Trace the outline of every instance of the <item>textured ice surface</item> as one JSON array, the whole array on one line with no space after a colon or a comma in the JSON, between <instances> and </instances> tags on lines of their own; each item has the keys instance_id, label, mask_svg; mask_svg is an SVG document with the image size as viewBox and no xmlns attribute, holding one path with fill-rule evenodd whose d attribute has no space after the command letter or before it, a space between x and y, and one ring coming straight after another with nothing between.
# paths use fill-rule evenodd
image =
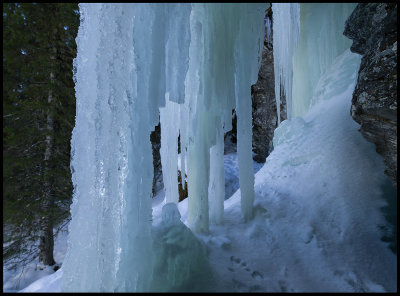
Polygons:
<instances>
[{"instance_id":1,"label":"textured ice surface","mask_svg":"<svg viewBox=\"0 0 400 296\"><path fill-rule=\"evenodd\" d=\"M74 62L76 86L77 107L76 122L72 138L72 159L71 166L74 189L74 196L71 211L72 218L67 253L63 266L64 272L62 290L68 291L147 291L151 276L152 255L151 250L151 186L153 175L151 144L149 136L151 131L158 122L159 107L165 105L165 22L167 11L165 5L101 4L80 4L81 22L77 38L78 54ZM152 81L160 81L159 88L152 87Z\"/></svg>"},{"instance_id":2,"label":"textured ice surface","mask_svg":"<svg viewBox=\"0 0 400 296\"><path fill-rule=\"evenodd\" d=\"M166 97L166 106L160 109L161 135L161 143L160 154L161 158L164 188L167 202L173 202L178 203L179 199L178 186L177 179L178 181L178 141L180 121L180 106L179 104L169 100L169 94Z\"/></svg>"},{"instance_id":3,"label":"textured ice surface","mask_svg":"<svg viewBox=\"0 0 400 296\"><path fill-rule=\"evenodd\" d=\"M354 9L357 3L302 3L300 6L300 37L297 49L294 51L293 62L293 73L292 106L291 117L304 116L309 109L312 96L315 89L320 78L330 67L334 59L350 47L352 41L343 35L344 23ZM343 81L339 79L336 81Z\"/></svg>"},{"instance_id":4,"label":"textured ice surface","mask_svg":"<svg viewBox=\"0 0 400 296\"><path fill-rule=\"evenodd\" d=\"M186 291L202 291L207 287L207 283L211 280L206 251L206 247L202 241L197 238L192 232L180 219L179 211L175 203L166 203L162 209L162 220L160 224L155 226L153 230L154 263L153 276L150 291L159 292Z\"/></svg>"},{"instance_id":5,"label":"textured ice surface","mask_svg":"<svg viewBox=\"0 0 400 296\"><path fill-rule=\"evenodd\" d=\"M272 7L273 11L273 29L274 33L273 43L274 65L275 87L275 94L277 106L280 106L280 100L281 88L282 88L286 98L287 114L287 118L291 118L292 89L293 79L293 56L297 48L299 38L300 18L300 3L273 3ZM280 108L277 108L278 122L278 126L280 123Z\"/></svg>"},{"instance_id":6,"label":"textured ice surface","mask_svg":"<svg viewBox=\"0 0 400 296\"><path fill-rule=\"evenodd\" d=\"M252 203L254 198L253 188L254 183L252 171L251 146L251 85L256 82L261 59L261 53L264 30L263 19L267 4L203 4L197 3L192 5L192 12L190 17L191 39L189 51L189 66L186 78L186 98L188 102L189 115L187 123L188 128L185 141L187 148L188 196L188 222L192 230L197 233L209 231L209 200L216 201L219 206L223 194L221 190L216 188L212 195L218 195L209 198L209 186L212 191L213 185L224 179L223 170L219 169L222 165L223 159L217 156L219 152L222 134L221 130L227 131L231 129L231 110L236 107L238 118L238 144L240 176L240 183L243 190L243 215L246 220L251 216ZM213 209L213 221L220 221L221 210ZM219 146L212 149L213 161L210 162L210 148L215 145ZM213 173L210 177L210 168Z\"/></svg>"}]
</instances>

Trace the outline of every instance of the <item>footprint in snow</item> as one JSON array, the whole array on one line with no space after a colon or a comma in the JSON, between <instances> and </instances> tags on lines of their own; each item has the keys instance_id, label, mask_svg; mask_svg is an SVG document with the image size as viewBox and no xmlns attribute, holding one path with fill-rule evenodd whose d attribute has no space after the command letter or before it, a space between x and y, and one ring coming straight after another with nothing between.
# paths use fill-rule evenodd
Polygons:
<instances>
[{"instance_id":1,"label":"footprint in snow","mask_svg":"<svg viewBox=\"0 0 400 296\"><path fill-rule=\"evenodd\" d=\"M263 278L262 274L258 271L253 271L251 275L253 278L261 280L262 278L263 280Z\"/></svg>"},{"instance_id":2,"label":"footprint in snow","mask_svg":"<svg viewBox=\"0 0 400 296\"><path fill-rule=\"evenodd\" d=\"M234 256L231 256L230 259L232 265L233 263L234 267L238 267L243 269L247 272L250 273L252 278L257 280L261 280L264 279L262 273L256 270L252 271L251 269L246 262L239 258ZM228 270L232 272L236 271L233 269L234 268L228 267Z\"/></svg>"}]
</instances>

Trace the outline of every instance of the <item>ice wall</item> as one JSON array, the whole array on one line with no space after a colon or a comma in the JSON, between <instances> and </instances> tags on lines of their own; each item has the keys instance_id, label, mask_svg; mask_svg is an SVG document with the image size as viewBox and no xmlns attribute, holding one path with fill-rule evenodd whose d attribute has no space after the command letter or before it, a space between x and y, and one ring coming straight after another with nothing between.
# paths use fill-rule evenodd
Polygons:
<instances>
[{"instance_id":1,"label":"ice wall","mask_svg":"<svg viewBox=\"0 0 400 296\"><path fill-rule=\"evenodd\" d=\"M313 93L321 76L327 71L336 57L350 47L351 41L343 35L344 23L355 7L357 3L309 3L293 4L284 3L272 5L274 26L274 48L275 94L279 104L280 81L286 96L288 119L298 116L303 116L309 110Z\"/></svg>"},{"instance_id":2,"label":"ice wall","mask_svg":"<svg viewBox=\"0 0 400 296\"><path fill-rule=\"evenodd\" d=\"M161 155L168 202L177 203L177 136L181 135L182 165L187 159L187 167L182 166L182 171L187 173L189 193L188 220L191 229L196 232L209 232L209 203L212 207L211 215L213 223L222 223L223 205L223 132L231 129L231 111L236 107L238 116L238 151L244 220L251 218L254 195L254 180L251 155L251 104L250 87L257 79L264 33L264 14L267 4L218 4L214 3L134 4L104 4L80 4L81 22L77 38L78 55L74 62L74 74L77 103L76 123L72 136L71 167L74 190L68 248L63 266L62 291L149 291L153 272L151 188L153 175L150 133L157 124L160 112L162 135Z\"/></svg>"},{"instance_id":3,"label":"ice wall","mask_svg":"<svg viewBox=\"0 0 400 296\"><path fill-rule=\"evenodd\" d=\"M293 64L292 116L303 116L309 110L313 93L321 76L328 70L335 58L341 54L351 46L352 41L343 35L344 27L344 23L358 3L302 3L300 6L300 38L297 49L294 55Z\"/></svg>"}]
</instances>

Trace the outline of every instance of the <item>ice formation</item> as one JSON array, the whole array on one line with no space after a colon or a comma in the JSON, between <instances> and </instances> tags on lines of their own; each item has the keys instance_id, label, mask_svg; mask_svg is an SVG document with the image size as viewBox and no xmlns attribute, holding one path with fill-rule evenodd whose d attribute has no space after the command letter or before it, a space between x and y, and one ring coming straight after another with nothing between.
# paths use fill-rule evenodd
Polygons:
<instances>
[{"instance_id":1,"label":"ice formation","mask_svg":"<svg viewBox=\"0 0 400 296\"><path fill-rule=\"evenodd\" d=\"M77 104L76 123L72 137L71 166L74 189L68 249L63 266L62 291L150 291L153 269L151 186L153 174L150 133L157 124L160 110L162 137L161 155L168 202L177 203L177 138L180 134L182 157L182 177L186 172L189 192L188 219L191 231L208 233L209 224L209 203L213 208L211 212L212 223L222 223L224 193L220 186L223 181L223 132L230 130L232 109L236 109L238 117L238 153L243 216L245 220L251 219L254 196L254 182L251 153L251 85L256 82L260 65L264 31L264 15L267 4L176 3L172 4L80 4L81 22L77 39L78 54L74 62Z\"/></svg>"},{"instance_id":2,"label":"ice formation","mask_svg":"<svg viewBox=\"0 0 400 296\"><path fill-rule=\"evenodd\" d=\"M176 204L172 202L164 205L162 209L162 220L160 224L155 226L153 234L154 256L154 264L152 280L150 290L161 292L186 291L201 291L206 285L205 281L209 281L210 274L206 252L206 248L203 242L197 238L189 228L180 220L181 216Z\"/></svg>"},{"instance_id":3,"label":"ice formation","mask_svg":"<svg viewBox=\"0 0 400 296\"><path fill-rule=\"evenodd\" d=\"M320 78L329 68L336 57L350 47L351 41L343 35L343 24L357 4L353 3L311 3L291 4L285 3L277 4L273 3L274 49L275 93L278 107L280 100L280 88L282 87L286 97L288 119L306 114L312 104L311 100ZM278 123L280 119L279 108L278 109Z\"/></svg>"},{"instance_id":4,"label":"ice formation","mask_svg":"<svg viewBox=\"0 0 400 296\"><path fill-rule=\"evenodd\" d=\"M274 32L273 39L274 71L276 105L280 107L280 100L281 88L286 96L287 118L291 118L292 87L293 79L293 55L296 50L299 38L300 16L300 3L272 3L273 17L273 28ZM277 108L278 126L280 123L280 108Z\"/></svg>"},{"instance_id":5,"label":"ice formation","mask_svg":"<svg viewBox=\"0 0 400 296\"><path fill-rule=\"evenodd\" d=\"M271 20L267 17L265 21L266 23L265 22L266 38L267 42L271 42L272 36L271 24Z\"/></svg>"}]
</instances>

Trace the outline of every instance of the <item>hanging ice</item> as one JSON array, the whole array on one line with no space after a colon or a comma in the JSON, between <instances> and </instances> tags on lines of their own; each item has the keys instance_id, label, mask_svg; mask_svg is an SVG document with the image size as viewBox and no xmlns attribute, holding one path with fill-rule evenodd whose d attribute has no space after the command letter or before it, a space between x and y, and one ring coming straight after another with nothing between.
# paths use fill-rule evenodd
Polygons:
<instances>
[{"instance_id":1,"label":"hanging ice","mask_svg":"<svg viewBox=\"0 0 400 296\"><path fill-rule=\"evenodd\" d=\"M344 23L358 3L325 3L321 4L313 3L302 3L300 6L300 38L297 49L294 53L293 64L293 82L292 109L291 113L292 117L305 115L308 110L309 110L313 93L321 76L328 70L335 58L341 54L350 47L352 41L343 35L344 27Z\"/></svg>"},{"instance_id":2,"label":"hanging ice","mask_svg":"<svg viewBox=\"0 0 400 296\"><path fill-rule=\"evenodd\" d=\"M180 110L180 106L179 104L169 100L169 95L167 95L166 101L166 105L164 108L160 108L161 136L161 145L160 152L163 171L163 179L166 199L166 203L171 202L178 203L179 199L178 186L177 179L178 181L178 143Z\"/></svg>"},{"instance_id":3,"label":"hanging ice","mask_svg":"<svg viewBox=\"0 0 400 296\"><path fill-rule=\"evenodd\" d=\"M280 106L280 101L281 87L286 97L287 119L291 118L292 87L293 77L293 56L298 44L300 21L300 4L296 3L272 3L273 15L273 28L274 32L273 41L274 65L275 88L276 106ZM280 108L277 108L278 124L280 124Z\"/></svg>"},{"instance_id":4,"label":"hanging ice","mask_svg":"<svg viewBox=\"0 0 400 296\"><path fill-rule=\"evenodd\" d=\"M153 269L151 189L153 175L150 133L158 122L159 108L161 113L162 143L162 160L168 201L177 202L176 151L177 138L180 133L183 165L187 159L187 167L182 165L182 178L187 172L189 195L189 225L194 232L207 232L209 221L209 197L213 207L212 222L222 223L223 203L223 132L231 129L231 111L236 108L238 116L238 149L243 213L245 220L251 219L254 194L254 180L251 155L251 103L250 88L256 81L260 64L264 29L263 21L266 4L151 4L80 4L81 22L77 39L78 55L74 62L77 103L76 125L73 131L71 169L73 173L74 194L67 255L63 263L62 291L150 291ZM210 164L210 148L212 160Z\"/></svg>"},{"instance_id":5,"label":"hanging ice","mask_svg":"<svg viewBox=\"0 0 400 296\"><path fill-rule=\"evenodd\" d=\"M327 71L335 58L351 46L351 41L342 35L344 23L355 7L357 3L336 3L328 4L324 3L280 4L273 3L273 14L274 36L273 42L275 81L275 93L277 100L277 106L279 106L280 90L281 84L286 97L288 119L304 115L309 110L313 93L321 76ZM280 118L278 107L278 118Z\"/></svg>"},{"instance_id":6,"label":"hanging ice","mask_svg":"<svg viewBox=\"0 0 400 296\"><path fill-rule=\"evenodd\" d=\"M271 20L267 17L265 21L266 23L265 22L266 38L267 42L271 42L272 35L271 26Z\"/></svg>"},{"instance_id":7,"label":"hanging ice","mask_svg":"<svg viewBox=\"0 0 400 296\"><path fill-rule=\"evenodd\" d=\"M261 51L264 33L263 20L266 4L193 4L190 23L191 31L190 58L186 84L186 98L189 102L189 114L190 122L187 136L188 164L188 223L195 232L208 232L209 222L209 200L221 200L223 196L208 196L208 183L215 184L224 178L219 174L214 174L222 164L222 158L219 164L212 162L210 167L210 148L220 141L216 138L222 136L221 129L227 132L231 127L231 110L236 107L238 119L238 142L244 142L238 145L241 193L243 204L243 213L245 221L251 217L252 204L254 196L254 177L252 171L251 144L251 97L250 93L251 85L256 82L261 59ZM208 173L213 170L212 181ZM216 217L215 221L221 221L221 217Z\"/></svg>"}]
</instances>

